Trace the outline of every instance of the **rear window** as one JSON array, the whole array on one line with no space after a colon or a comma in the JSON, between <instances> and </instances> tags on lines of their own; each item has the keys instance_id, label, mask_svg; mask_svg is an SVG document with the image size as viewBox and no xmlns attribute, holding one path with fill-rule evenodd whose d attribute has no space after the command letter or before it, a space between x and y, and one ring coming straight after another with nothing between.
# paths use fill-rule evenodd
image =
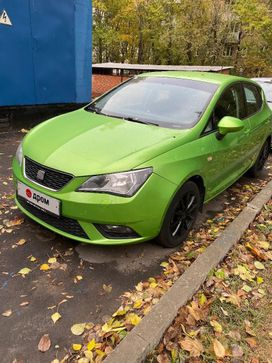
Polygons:
<instances>
[{"instance_id":1,"label":"rear window","mask_svg":"<svg viewBox=\"0 0 272 363\"><path fill-rule=\"evenodd\" d=\"M244 84L245 98L246 103L246 107L247 117L248 117L254 114L260 110L262 106L262 98L259 89L255 86L251 84Z\"/></svg>"}]
</instances>

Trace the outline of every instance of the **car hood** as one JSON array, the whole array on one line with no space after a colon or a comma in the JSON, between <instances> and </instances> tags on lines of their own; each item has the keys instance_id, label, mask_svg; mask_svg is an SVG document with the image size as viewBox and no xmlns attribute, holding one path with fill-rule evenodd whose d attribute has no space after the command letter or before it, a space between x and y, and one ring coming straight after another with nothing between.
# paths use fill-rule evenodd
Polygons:
<instances>
[{"instance_id":1,"label":"car hood","mask_svg":"<svg viewBox=\"0 0 272 363\"><path fill-rule=\"evenodd\" d=\"M160 154L174 147L179 142L189 134L189 130L176 130L141 124L120 119L108 117L91 113L82 109L67 114L56 117L39 125L32 130L26 137L23 144L23 151L24 155L46 166L70 173L76 176L82 176L130 170Z\"/></svg>"}]
</instances>

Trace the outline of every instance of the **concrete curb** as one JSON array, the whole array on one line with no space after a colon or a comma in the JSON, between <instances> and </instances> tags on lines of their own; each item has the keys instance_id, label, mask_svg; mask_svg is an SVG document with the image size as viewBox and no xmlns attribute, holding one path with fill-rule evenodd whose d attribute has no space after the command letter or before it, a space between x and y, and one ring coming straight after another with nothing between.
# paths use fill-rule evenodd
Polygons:
<instances>
[{"instance_id":1,"label":"concrete curb","mask_svg":"<svg viewBox=\"0 0 272 363\"><path fill-rule=\"evenodd\" d=\"M149 314L143 318L139 325L134 328L128 335L104 361L104 363L141 363L150 351L152 351L160 341L165 331L171 324L177 315L180 308L190 300L194 293L198 290L205 280L210 271L217 266L235 244L239 241L243 234L250 224L260 212L264 204L268 202L272 195L272 181L270 181L262 191L257 194L257 195L229 225L223 232L192 264L181 276L153 308Z\"/></svg>"}]
</instances>

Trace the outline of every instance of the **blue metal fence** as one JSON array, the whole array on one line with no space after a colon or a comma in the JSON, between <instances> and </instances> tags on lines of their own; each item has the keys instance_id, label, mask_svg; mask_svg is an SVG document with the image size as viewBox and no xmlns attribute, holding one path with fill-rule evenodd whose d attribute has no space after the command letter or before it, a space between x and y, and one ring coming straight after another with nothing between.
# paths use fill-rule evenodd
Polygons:
<instances>
[{"instance_id":1,"label":"blue metal fence","mask_svg":"<svg viewBox=\"0 0 272 363\"><path fill-rule=\"evenodd\" d=\"M91 97L91 36L92 20L91 0L0 0L0 106L31 105L73 103L84 103L89 101Z\"/></svg>"}]
</instances>

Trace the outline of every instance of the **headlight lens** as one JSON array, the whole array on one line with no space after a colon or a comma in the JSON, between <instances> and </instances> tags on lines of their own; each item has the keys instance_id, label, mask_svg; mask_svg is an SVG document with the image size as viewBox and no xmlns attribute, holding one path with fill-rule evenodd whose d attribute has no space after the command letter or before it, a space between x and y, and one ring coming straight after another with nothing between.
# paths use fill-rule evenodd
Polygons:
<instances>
[{"instance_id":1,"label":"headlight lens","mask_svg":"<svg viewBox=\"0 0 272 363\"><path fill-rule=\"evenodd\" d=\"M20 166L22 165L23 156L22 147L22 142L21 142L18 147L16 153L16 158Z\"/></svg>"},{"instance_id":2,"label":"headlight lens","mask_svg":"<svg viewBox=\"0 0 272 363\"><path fill-rule=\"evenodd\" d=\"M145 182L152 173L152 168L143 169L127 172L118 173L112 174L107 174L95 176L92 177L82 184L78 191L87 192L94 192L107 193L130 197L134 195L140 188Z\"/></svg>"}]
</instances>

